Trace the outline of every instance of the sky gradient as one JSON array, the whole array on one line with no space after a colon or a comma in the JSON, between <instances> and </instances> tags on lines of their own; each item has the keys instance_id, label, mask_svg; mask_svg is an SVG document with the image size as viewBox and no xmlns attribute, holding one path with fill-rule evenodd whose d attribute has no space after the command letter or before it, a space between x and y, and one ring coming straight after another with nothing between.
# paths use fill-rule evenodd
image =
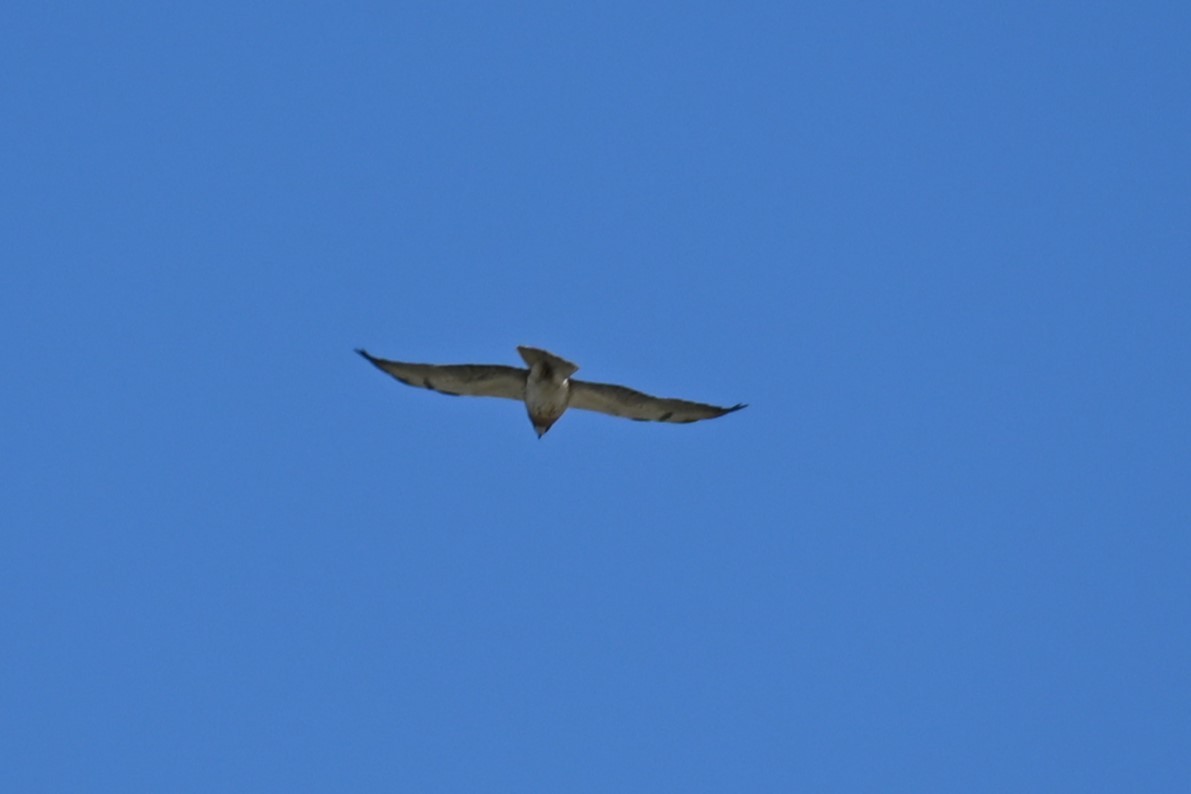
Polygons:
<instances>
[{"instance_id":1,"label":"sky gradient","mask_svg":"<svg viewBox=\"0 0 1191 794\"><path fill-rule=\"evenodd\" d=\"M1191 9L1178 3L749 3L289 4L20 3L0 13L0 326L6 340L0 418L0 789L7 791L457 791L1183 792L1191 775L1191 189ZM749 409L691 426L641 424L576 410L538 441L520 405L505 400L449 399L386 379L351 351L410 361L518 364L517 344L545 347L581 365L577 377Z\"/></svg>"}]
</instances>

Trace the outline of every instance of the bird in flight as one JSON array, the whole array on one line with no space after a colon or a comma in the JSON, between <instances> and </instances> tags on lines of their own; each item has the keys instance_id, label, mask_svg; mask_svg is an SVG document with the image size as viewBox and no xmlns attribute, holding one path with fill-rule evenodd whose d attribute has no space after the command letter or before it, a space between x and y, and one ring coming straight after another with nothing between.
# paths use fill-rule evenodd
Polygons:
<instances>
[{"instance_id":1,"label":"bird in flight","mask_svg":"<svg viewBox=\"0 0 1191 794\"><path fill-rule=\"evenodd\" d=\"M439 365L408 363L377 358L360 348L355 351L378 368L405 384L455 396L462 395L506 398L524 402L536 433L540 439L568 408L593 411L640 421L687 423L718 417L745 408L745 404L724 407L678 399L655 397L623 386L583 381L570 378L579 366L541 349L519 345L518 351L528 368L497 365Z\"/></svg>"}]
</instances>

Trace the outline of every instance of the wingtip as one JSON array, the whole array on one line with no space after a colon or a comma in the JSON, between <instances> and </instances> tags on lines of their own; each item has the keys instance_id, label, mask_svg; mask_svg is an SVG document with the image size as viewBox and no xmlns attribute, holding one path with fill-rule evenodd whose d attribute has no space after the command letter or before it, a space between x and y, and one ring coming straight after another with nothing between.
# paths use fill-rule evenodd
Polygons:
<instances>
[{"instance_id":1,"label":"wingtip","mask_svg":"<svg viewBox=\"0 0 1191 794\"><path fill-rule=\"evenodd\" d=\"M729 413L741 410L748 407L748 404L740 403L726 409L724 413Z\"/></svg>"},{"instance_id":2,"label":"wingtip","mask_svg":"<svg viewBox=\"0 0 1191 794\"><path fill-rule=\"evenodd\" d=\"M370 354L363 348L355 348L355 352L371 364L376 367L383 370L382 364L382 360L375 357Z\"/></svg>"}]
</instances>

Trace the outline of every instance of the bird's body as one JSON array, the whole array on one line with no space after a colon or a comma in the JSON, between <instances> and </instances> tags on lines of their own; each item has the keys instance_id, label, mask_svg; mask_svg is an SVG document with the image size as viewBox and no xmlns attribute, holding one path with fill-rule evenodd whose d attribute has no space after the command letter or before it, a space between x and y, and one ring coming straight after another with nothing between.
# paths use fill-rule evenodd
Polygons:
<instances>
[{"instance_id":1,"label":"bird's body","mask_svg":"<svg viewBox=\"0 0 1191 794\"><path fill-rule=\"evenodd\" d=\"M568 374L544 360L538 360L532 363L527 374L524 399L531 422L540 438L558 420L567 409L570 396L570 382Z\"/></svg>"},{"instance_id":2,"label":"bird's body","mask_svg":"<svg viewBox=\"0 0 1191 794\"><path fill-rule=\"evenodd\" d=\"M539 439L570 408L595 411L636 420L686 423L720 416L744 408L743 404L725 408L707 404L669 398L659 398L620 386L575 380L571 378L578 366L545 350L522 346L518 350L528 369L498 365L435 365L407 363L377 358L360 349L358 353L377 367L405 384L434 390L444 394L498 397L523 401Z\"/></svg>"}]
</instances>

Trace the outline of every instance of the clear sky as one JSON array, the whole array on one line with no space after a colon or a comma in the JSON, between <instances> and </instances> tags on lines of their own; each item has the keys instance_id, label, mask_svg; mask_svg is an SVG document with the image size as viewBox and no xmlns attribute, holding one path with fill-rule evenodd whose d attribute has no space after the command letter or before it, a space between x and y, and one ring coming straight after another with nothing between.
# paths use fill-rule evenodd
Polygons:
<instances>
[{"instance_id":1,"label":"clear sky","mask_svg":"<svg viewBox=\"0 0 1191 794\"><path fill-rule=\"evenodd\" d=\"M7 792L581 791L604 792L1187 792L1191 763L1191 6L1176 2L444 3L9 3L0 14L0 322L4 343L0 422L0 788ZM409 361L518 363L516 344L543 346L582 365L579 377L749 409L698 425L643 424L574 411L539 442L520 405L411 390L366 365L351 349Z\"/></svg>"}]
</instances>

